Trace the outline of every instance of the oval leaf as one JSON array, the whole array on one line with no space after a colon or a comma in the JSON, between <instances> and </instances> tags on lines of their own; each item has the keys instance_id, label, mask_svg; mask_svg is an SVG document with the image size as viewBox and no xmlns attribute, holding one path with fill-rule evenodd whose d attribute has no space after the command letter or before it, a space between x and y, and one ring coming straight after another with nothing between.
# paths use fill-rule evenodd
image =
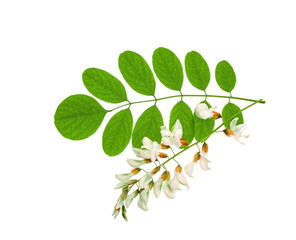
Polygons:
<instances>
[{"instance_id":1,"label":"oval leaf","mask_svg":"<svg viewBox=\"0 0 296 240\"><path fill-rule=\"evenodd\" d=\"M153 54L153 67L154 71L161 83L165 85L168 88L174 90L180 91L182 86L183 80L183 71L182 66L180 61L174 53L168 49L164 48L160 48L156 49Z\"/></svg>"},{"instance_id":2,"label":"oval leaf","mask_svg":"<svg viewBox=\"0 0 296 240\"><path fill-rule=\"evenodd\" d=\"M155 92L155 80L152 72L148 64L141 55L131 51L126 51L120 54L118 62L120 71L126 81L133 90L144 95L149 95L154 96Z\"/></svg>"},{"instance_id":3,"label":"oval leaf","mask_svg":"<svg viewBox=\"0 0 296 240\"><path fill-rule=\"evenodd\" d=\"M125 149L129 142L131 137L133 124L133 120L131 112L129 108L116 113L112 118L111 118L106 127L104 131L102 141L103 149L106 154L110 156L115 156L119 154Z\"/></svg>"},{"instance_id":4,"label":"oval leaf","mask_svg":"<svg viewBox=\"0 0 296 240\"><path fill-rule=\"evenodd\" d=\"M222 111L222 117L224 124L225 127L229 129L230 127L230 122L235 118L239 118L237 125L245 123L244 122L242 113L240 109L237 105L234 104L229 102L229 103L225 105Z\"/></svg>"},{"instance_id":5,"label":"oval leaf","mask_svg":"<svg viewBox=\"0 0 296 240\"><path fill-rule=\"evenodd\" d=\"M92 95L104 101L111 103L120 103L126 101L127 101L127 97L125 89L122 83L116 78L114 76L103 70L95 68L89 68L84 71L82 75L83 82L85 86Z\"/></svg>"},{"instance_id":6,"label":"oval leaf","mask_svg":"<svg viewBox=\"0 0 296 240\"><path fill-rule=\"evenodd\" d=\"M190 108L186 103L181 100L175 105L171 111L170 116L170 121L169 125L170 129L171 130L174 125L179 118L179 120L182 126L183 132L183 138L189 143L191 143L193 139L194 133L194 121L192 112Z\"/></svg>"},{"instance_id":7,"label":"oval leaf","mask_svg":"<svg viewBox=\"0 0 296 240\"><path fill-rule=\"evenodd\" d=\"M206 119L202 119L197 117L195 111L194 113L194 135L195 139L199 142L204 141L202 142L206 141L209 136L209 134L211 134L214 128L215 124L215 120L211 118ZM206 103L209 108L212 106L206 101L202 101L202 103Z\"/></svg>"},{"instance_id":8,"label":"oval leaf","mask_svg":"<svg viewBox=\"0 0 296 240\"><path fill-rule=\"evenodd\" d=\"M185 58L185 69L187 77L191 84L198 89L205 91L209 83L210 79L210 71L207 63L204 59L198 52L192 51L188 53L187 54Z\"/></svg>"},{"instance_id":9,"label":"oval leaf","mask_svg":"<svg viewBox=\"0 0 296 240\"><path fill-rule=\"evenodd\" d=\"M218 84L221 89L227 92L231 92L235 86L236 82L236 76L234 71L232 67L227 61L223 60L218 63L216 67L215 74L216 80Z\"/></svg>"},{"instance_id":10,"label":"oval leaf","mask_svg":"<svg viewBox=\"0 0 296 240\"><path fill-rule=\"evenodd\" d=\"M85 139L92 135L98 129L102 122L107 111L93 98L82 94L79 94L70 96L60 103L55 113L54 118L55 125L58 131L66 138L73 140L80 140Z\"/></svg>"},{"instance_id":11,"label":"oval leaf","mask_svg":"<svg viewBox=\"0 0 296 240\"><path fill-rule=\"evenodd\" d=\"M153 105L153 106L144 111L140 117L138 119L135 125L132 136L132 146L136 148L140 148L142 145L142 139L147 136L150 140L159 142L160 143L162 138L161 135L160 131L160 127L163 126L163 119L161 114L159 110L156 105Z\"/></svg>"}]
</instances>

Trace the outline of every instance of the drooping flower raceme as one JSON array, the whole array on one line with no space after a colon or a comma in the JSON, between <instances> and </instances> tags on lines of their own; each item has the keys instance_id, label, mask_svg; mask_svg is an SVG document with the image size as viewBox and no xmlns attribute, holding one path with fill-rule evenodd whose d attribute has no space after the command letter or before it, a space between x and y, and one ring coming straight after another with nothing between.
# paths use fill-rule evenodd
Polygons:
<instances>
[{"instance_id":1,"label":"drooping flower raceme","mask_svg":"<svg viewBox=\"0 0 296 240\"><path fill-rule=\"evenodd\" d=\"M214 111L217 107L216 106L214 107L208 108L207 104L203 103L200 103L196 105L195 112L197 116L198 117L202 119L206 119L211 118L217 119L221 117L222 116L218 113Z\"/></svg>"},{"instance_id":2,"label":"drooping flower raceme","mask_svg":"<svg viewBox=\"0 0 296 240\"><path fill-rule=\"evenodd\" d=\"M237 141L241 144L245 144L244 140L248 138L249 136L250 135L245 135L242 133L246 130L246 126L245 124L241 124L237 125L238 119L239 118L234 118L230 123L230 129L225 129L224 132L226 136L231 136Z\"/></svg>"}]
</instances>

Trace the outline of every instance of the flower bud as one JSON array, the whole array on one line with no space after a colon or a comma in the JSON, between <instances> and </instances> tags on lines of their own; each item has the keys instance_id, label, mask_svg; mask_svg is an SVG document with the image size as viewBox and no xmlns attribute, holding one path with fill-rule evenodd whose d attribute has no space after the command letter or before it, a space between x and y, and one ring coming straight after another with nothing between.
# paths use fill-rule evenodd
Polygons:
<instances>
[{"instance_id":1,"label":"flower bud","mask_svg":"<svg viewBox=\"0 0 296 240\"><path fill-rule=\"evenodd\" d=\"M161 158L167 158L169 156L167 154L160 152L159 152L158 156Z\"/></svg>"},{"instance_id":2,"label":"flower bud","mask_svg":"<svg viewBox=\"0 0 296 240\"><path fill-rule=\"evenodd\" d=\"M182 172L182 168L179 164L175 169L175 172L181 173Z\"/></svg>"},{"instance_id":3,"label":"flower bud","mask_svg":"<svg viewBox=\"0 0 296 240\"><path fill-rule=\"evenodd\" d=\"M220 113L214 111L213 113L213 117L211 117L215 120L216 120L222 117Z\"/></svg>"},{"instance_id":4,"label":"flower bud","mask_svg":"<svg viewBox=\"0 0 296 240\"><path fill-rule=\"evenodd\" d=\"M230 136L234 135L234 131L230 129L226 129L222 131L224 132L226 136L230 137Z\"/></svg>"},{"instance_id":5,"label":"flower bud","mask_svg":"<svg viewBox=\"0 0 296 240\"><path fill-rule=\"evenodd\" d=\"M138 174L141 170L140 168L133 168L135 169L131 170L131 173L134 175Z\"/></svg>"},{"instance_id":6,"label":"flower bud","mask_svg":"<svg viewBox=\"0 0 296 240\"><path fill-rule=\"evenodd\" d=\"M165 149L163 150L168 149L171 147L168 145L166 145L162 143L161 145L161 149Z\"/></svg>"},{"instance_id":7,"label":"flower bud","mask_svg":"<svg viewBox=\"0 0 296 240\"><path fill-rule=\"evenodd\" d=\"M162 167L159 166L157 167L155 167L151 172L151 174L155 175L160 169Z\"/></svg>"},{"instance_id":8,"label":"flower bud","mask_svg":"<svg viewBox=\"0 0 296 240\"><path fill-rule=\"evenodd\" d=\"M196 161L200 160L201 156L199 151L198 153L195 154L193 160L194 162L198 162Z\"/></svg>"},{"instance_id":9,"label":"flower bud","mask_svg":"<svg viewBox=\"0 0 296 240\"><path fill-rule=\"evenodd\" d=\"M208 145L205 141L202 146L202 150L204 153L208 153Z\"/></svg>"},{"instance_id":10,"label":"flower bud","mask_svg":"<svg viewBox=\"0 0 296 240\"><path fill-rule=\"evenodd\" d=\"M170 173L171 172L167 171L167 181L170 181Z\"/></svg>"},{"instance_id":11,"label":"flower bud","mask_svg":"<svg viewBox=\"0 0 296 240\"><path fill-rule=\"evenodd\" d=\"M128 192L128 188L124 188L123 190L122 188L122 194L120 196L121 199L125 199L127 196Z\"/></svg>"},{"instance_id":12,"label":"flower bud","mask_svg":"<svg viewBox=\"0 0 296 240\"><path fill-rule=\"evenodd\" d=\"M161 178L164 182L167 178L167 171L164 171L161 176Z\"/></svg>"},{"instance_id":13,"label":"flower bud","mask_svg":"<svg viewBox=\"0 0 296 240\"><path fill-rule=\"evenodd\" d=\"M148 186L149 186L150 190L152 189L154 185L154 181L151 181Z\"/></svg>"},{"instance_id":14,"label":"flower bud","mask_svg":"<svg viewBox=\"0 0 296 240\"><path fill-rule=\"evenodd\" d=\"M139 180L133 179L131 180L130 180L126 183L130 186L131 185L133 185Z\"/></svg>"},{"instance_id":15,"label":"flower bud","mask_svg":"<svg viewBox=\"0 0 296 240\"><path fill-rule=\"evenodd\" d=\"M144 159L144 161L147 165L147 163L151 163L151 159Z\"/></svg>"},{"instance_id":16,"label":"flower bud","mask_svg":"<svg viewBox=\"0 0 296 240\"><path fill-rule=\"evenodd\" d=\"M189 144L182 136L180 139L180 142L183 147L188 145Z\"/></svg>"}]
</instances>

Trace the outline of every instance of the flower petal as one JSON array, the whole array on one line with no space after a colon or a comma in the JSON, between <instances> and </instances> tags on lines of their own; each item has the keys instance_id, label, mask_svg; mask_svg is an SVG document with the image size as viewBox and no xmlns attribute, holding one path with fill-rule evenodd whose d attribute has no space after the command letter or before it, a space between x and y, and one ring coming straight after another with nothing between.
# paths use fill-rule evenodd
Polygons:
<instances>
[{"instance_id":1,"label":"flower petal","mask_svg":"<svg viewBox=\"0 0 296 240\"><path fill-rule=\"evenodd\" d=\"M141 151L141 149L137 148L133 148L133 150L135 154L137 157L141 157L140 153Z\"/></svg>"},{"instance_id":2,"label":"flower petal","mask_svg":"<svg viewBox=\"0 0 296 240\"><path fill-rule=\"evenodd\" d=\"M146 150L141 150L140 153L141 157L145 159L151 159L151 150L148 150L144 149Z\"/></svg>"},{"instance_id":3,"label":"flower petal","mask_svg":"<svg viewBox=\"0 0 296 240\"><path fill-rule=\"evenodd\" d=\"M179 182L177 178L176 177L175 175L170 182L170 185L173 192L177 192L175 191L180 190L182 189L179 187Z\"/></svg>"},{"instance_id":4,"label":"flower petal","mask_svg":"<svg viewBox=\"0 0 296 240\"><path fill-rule=\"evenodd\" d=\"M193 174L195 162L193 161L191 162L187 165L184 167L184 170L186 174L190 177L193 177Z\"/></svg>"},{"instance_id":5,"label":"flower petal","mask_svg":"<svg viewBox=\"0 0 296 240\"><path fill-rule=\"evenodd\" d=\"M175 195L171 187L170 183L166 180L163 185L163 190L165 194L168 198L173 199L175 198Z\"/></svg>"},{"instance_id":6,"label":"flower petal","mask_svg":"<svg viewBox=\"0 0 296 240\"><path fill-rule=\"evenodd\" d=\"M182 134L182 126L178 118L177 120L172 128L172 133L175 137L176 135L176 133L179 132L180 133L181 132ZM182 135L181 136L182 138Z\"/></svg>"},{"instance_id":7,"label":"flower petal","mask_svg":"<svg viewBox=\"0 0 296 240\"><path fill-rule=\"evenodd\" d=\"M130 179L133 175L133 173L127 173L123 174L116 174L115 177L120 181L126 181Z\"/></svg>"},{"instance_id":8,"label":"flower petal","mask_svg":"<svg viewBox=\"0 0 296 240\"><path fill-rule=\"evenodd\" d=\"M117 189L124 188L128 186L128 184L125 180L124 182L120 182L113 188Z\"/></svg>"},{"instance_id":9,"label":"flower petal","mask_svg":"<svg viewBox=\"0 0 296 240\"><path fill-rule=\"evenodd\" d=\"M151 188L147 187L142 191L141 190L140 196L141 200L146 204L148 204L149 193L150 189Z\"/></svg>"},{"instance_id":10,"label":"flower petal","mask_svg":"<svg viewBox=\"0 0 296 240\"><path fill-rule=\"evenodd\" d=\"M183 173L176 172L176 177L181 184L186 186L188 190L190 188L188 182Z\"/></svg>"},{"instance_id":11,"label":"flower petal","mask_svg":"<svg viewBox=\"0 0 296 240\"><path fill-rule=\"evenodd\" d=\"M210 169L208 165L209 161L204 155L202 155L200 161L200 165L201 169L205 171Z\"/></svg>"},{"instance_id":12,"label":"flower petal","mask_svg":"<svg viewBox=\"0 0 296 240\"><path fill-rule=\"evenodd\" d=\"M237 123L238 119L239 118L234 118L230 123L230 129L234 131L234 129Z\"/></svg>"},{"instance_id":13,"label":"flower petal","mask_svg":"<svg viewBox=\"0 0 296 240\"><path fill-rule=\"evenodd\" d=\"M164 137L163 136L162 141L163 144L168 146L173 145L173 138L169 137Z\"/></svg>"},{"instance_id":14,"label":"flower petal","mask_svg":"<svg viewBox=\"0 0 296 240\"><path fill-rule=\"evenodd\" d=\"M153 180L152 178L152 174L150 173L143 175L139 181L139 187L140 189L144 188Z\"/></svg>"},{"instance_id":15,"label":"flower petal","mask_svg":"<svg viewBox=\"0 0 296 240\"><path fill-rule=\"evenodd\" d=\"M161 192L162 187L163 183L163 181L161 178L159 179L155 182L155 184L153 188L155 197L158 198Z\"/></svg>"},{"instance_id":16,"label":"flower petal","mask_svg":"<svg viewBox=\"0 0 296 240\"><path fill-rule=\"evenodd\" d=\"M142 210L147 211L148 211L148 207L147 204L142 201L140 197L137 204Z\"/></svg>"},{"instance_id":17,"label":"flower petal","mask_svg":"<svg viewBox=\"0 0 296 240\"><path fill-rule=\"evenodd\" d=\"M152 142L149 138L145 137L144 137L142 141L143 145L142 148L149 149L151 149L152 145Z\"/></svg>"},{"instance_id":18,"label":"flower petal","mask_svg":"<svg viewBox=\"0 0 296 240\"><path fill-rule=\"evenodd\" d=\"M134 198L137 197L138 193L138 190L135 191L127 196L125 202L125 206L128 208L131 204Z\"/></svg>"},{"instance_id":19,"label":"flower petal","mask_svg":"<svg viewBox=\"0 0 296 240\"><path fill-rule=\"evenodd\" d=\"M129 159L127 159L128 164L132 167L136 168L145 164L145 161L143 160Z\"/></svg>"}]
</instances>

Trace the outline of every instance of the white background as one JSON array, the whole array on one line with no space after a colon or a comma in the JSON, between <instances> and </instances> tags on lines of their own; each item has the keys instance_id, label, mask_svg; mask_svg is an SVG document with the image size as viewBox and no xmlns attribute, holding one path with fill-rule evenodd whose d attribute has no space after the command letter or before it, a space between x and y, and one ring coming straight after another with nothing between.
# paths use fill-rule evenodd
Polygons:
<instances>
[{"instance_id":1,"label":"white background","mask_svg":"<svg viewBox=\"0 0 296 240\"><path fill-rule=\"evenodd\" d=\"M0 12L1 36L0 55L1 105L0 198L0 239L124 239L181 238L210 240L223 239L296 239L295 226L296 219L295 194L296 171L295 142L295 41L295 8L292 1L124 1L1 1ZM97 67L106 70L123 81L117 65L118 54L126 50L136 51L142 55L150 65L153 51L160 46L169 48L176 53L182 63L187 52L193 50L200 52L209 64L213 76L207 91L211 94L228 95L217 87L213 73L217 63L224 59L231 63L237 75L237 84L233 92L235 96L267 100L266 105L258 104L246 111L244 115L250 136L247 145L243 146L221 134L215 134L208 142L210 150L211 170L206 172L198 171L196 178L190 180L191 190L178 192L175 200L168 199L162 194L158 200L151 194L148 212L144 212L136 206L136 201L128 210L129 223L124 222L120 216L115 220L110 216L120 191L112 189L118 183L113 174L131 171L125 159L133 156L130 145L121 155L111 158L104 154L101 147L102 130L112 115L107 115L98 131L85 141L71 141L62 137L55 128L53 118L57 105L69 95L80 93L90 95L82 83L81 74L86 68ZM158 102L167 125L170 109L179 99ZM157 81L157 97L178 94L165 88ZM133 92L124 81L130 101L150 99ZM182 93L201 94L199 90L193 88L185 78ZM151 104L131 106L135 119ZM190 150L178 158L180 162L186 164L191 161L194 151ZM221 111L227 100L211 98L210 103ZM197 102L204 99L186 98L186 102L193 108ZM232 101L241 107L248 106L248 102ZM108 110L115 106L99 101Z\"/></svg>"}]
</instances>

